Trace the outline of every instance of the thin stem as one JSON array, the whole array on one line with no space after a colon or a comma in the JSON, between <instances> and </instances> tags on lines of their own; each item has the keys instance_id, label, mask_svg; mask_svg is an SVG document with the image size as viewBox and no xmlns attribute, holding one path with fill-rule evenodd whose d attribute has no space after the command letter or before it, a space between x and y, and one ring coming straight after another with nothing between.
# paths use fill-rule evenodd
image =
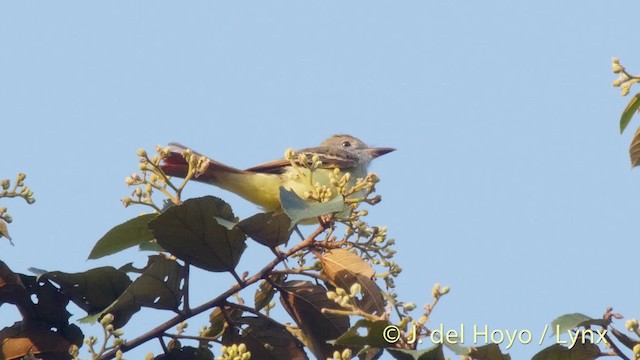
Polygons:
<instances>
[{"instance_id":1,"label":"thin stem","mask_svg":"<svg viewBox=\"0 0 640 360\"><path fill-rule=\"evenodd\" d=\"M179 192L179 189L174 186L170 181L169 177L167 177L165 173L160 168L158 165L153 163L154 162L149 161L148 164L150 164L155 170L156 171L152 171L161 177L162 177L163 182L169 186L177 193Z\"/></svg>"},{"instance_id":2,"label":"thin stem","mask_svg":"<svg viewBox=\"0 0 640 360\"><path fill-rule=\"evenodd\" d=\"M629 74L626 70L623 69L621 72L623 74L628 78L627 81L633 79L640 79L640 77Z\"/></svg>"},{"instance_id":3,"label":"thin stem","mask_svg":"<svg viewBox=\"0 0 640 360\"><path fill-rule=\"evenodd\" d=\"M189 301L189 284L190 264L186 262L185 261L184 270L184 275L183 296L184 301L183 304L183 311L185 314L189 314L191 310L190 308Z\"/></svg>"},{"instance_id":4,"label":"thin stem","mask_svg":"<svg viewBox=\"0 0 640 360\"><path fill-rule=\"evenodd\" d=\"M616 355L620 356L622 359L626 360L630 360L630 358L625 355L617 346L612 340L609 336L608 333L604 333L604 337L608 343L614 351ZM606 331L606 328L602 328L605 330L603 331Z\"/></svg>"},{"instance_id":5,"label":"thin stem","mask_svg":"<svg viewBox=\"0 0 640 360\"><path fill-rule=\"evenodd\" d=\"M238 284L242 286L245 282L246 281L241 278L240 277L234 269L231 269L230 272L234 278L235 278L238 283Z\"/></svg>"},{"instance_id":6,"label":"thin stem","mask_svg":"<svg viewBox=\"0 0 640 360\"><path fill-rule=\"evenodd\" d=\"M277 275L287 275L292 274L306 276L320 280L326 282L330 280L327 277L323 275L318 273L312 273L303 271L305 270L299 269L290 269L288 270L273 270L270 274Z\"/></svg>"},{"instance_id":7,"label":"thin stem","mask_svg":"<svg viewBox=\"0 0 640 360\"><path fill-rule=\"evenodd\" d=\"M251 313L261 318L271 320L269 321L274 321L274 320L258 311L255 310L255 309L248 306L236 303L227 302L225 305L231 307L242 310L242 311Z\"/></svg>"},{"instance_id":8,"label":"thin stem","mask_svg":"<svg viewBox=\"0 0 640 360\"><path fill-rule=\"evenodd\" d=\"M162 336L164 337L168 337L174 339L186 339L190 340L209 341L214 341L218 340L217 338L202 336L196 336L177 334L163 333Z\"/></svg>"},{"instance_id":9,"label":"thin stem","mask_svg":"<svg viewBox=\"0 0 640 360\"><path fill-rule=\"evenodd\" d=\"M169 351L162 337L163 336L158 336L157 338L160 343L161 347L162 348L164 353L168 353Z\"/></svg>"}]
</instances>

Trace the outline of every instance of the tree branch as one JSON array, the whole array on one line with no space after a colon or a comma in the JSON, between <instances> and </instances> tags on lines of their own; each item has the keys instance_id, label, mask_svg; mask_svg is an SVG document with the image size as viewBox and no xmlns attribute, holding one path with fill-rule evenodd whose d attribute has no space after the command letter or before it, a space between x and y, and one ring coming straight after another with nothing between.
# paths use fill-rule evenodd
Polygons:
<instances>
[{"instance_id":1,"label":"tree branch","mask_svg":"<svg viewBox=\"0 0 640 360\"><path fill-rule=\"evenodd\" d=\"M241 283L233 285L227 290L213 299L203 304L192 309L188 315L183 314L179 314L166 322L118 347L107 352L100 357L100 360L104 360L113 359L118 349L125 352L135 348L152 339L163 335L169 329L188 319L214 307L225 303L227 298L247 287L267 277L277 265L293 254L312 245L316 237L327 229L323 226L319 226L316 230L301 242L284 253L284 257L277 257L255 274Z\"/></svg>"}]
</instances>

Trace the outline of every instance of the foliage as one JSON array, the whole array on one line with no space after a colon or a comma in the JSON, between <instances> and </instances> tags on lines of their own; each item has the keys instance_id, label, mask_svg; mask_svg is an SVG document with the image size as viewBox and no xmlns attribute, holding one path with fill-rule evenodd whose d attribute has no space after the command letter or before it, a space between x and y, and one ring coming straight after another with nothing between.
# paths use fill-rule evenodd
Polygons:
<instances>
[{"instance_id":1,"label":"foliage","mask_svg":"<svg viewBox=\"0 0 640 360\"><path fill-rule=\"evenodd\" d=\"M119 267L100 267L77 273L38 271L38 277L14 273L0 260L0 303L14 304L24 319L0 331L0 359L78 359L83 343L92 359L121 359L127 351L153 340L160 340L164 352L156 356L149 353L145 359L308 359L310 355L318 359L377 359L385 353L396 359L445 359L444 347L464 359L495 360L511 359L496 343L467 347L458 344L457 339L427 326L435 307L451 288L436 283L431 290L432 301L414 315L417 305L397 299L394 280L403 269L393 261L395 240L388 238L386 226L369 226L364 220L368 213L361 205L380 203L380 196L373 196L378 177L371 173L350 187L347 174L335 171L331 183L339 190L335 197L327 187L319 186L304 200L293 192L281 189L281 209L240 220L236 218L230 205L221 199L211 196L183 200L181 194L188 181L206 170L209 160L188 150L182 154L189 167L186 179L177 185L162 171L161 160L171 154L168 149L159 147L155 156L139 151L141 173L126 177L126 183L134 188L132 196L122 200L125 206L142 205L153 210L116 226L98 240L88 258L95 259L110 255L134 246L154 252L141 270L130 263ZM537 354L533 359L594 359L602 356L617 355L628 360L614 340L637 353L640 349L640 341L612 328L612 320L623 318L609 309L600 320L580 314L563 315L551 323L551 336L556 336L556 343ZM236 282L227 288L220 288L214 298L196 306L190 305L190 270L193 266L209 272L214 279L219 272L231 274ZM172 318L133 338L125 340L123 328L143 307L173 312ZM255 273L239 273L236 269L243 255L256 246L267 246L275 255ZM66 308L70 301L88 313L80 322L101 324L102 338L84 335L79 327L68 322L70 315ZM210 318L196 333L187 333L188 321L200 321L194 317L207 312ZM276 295L281 307L294 324L272 317ZM636 319L627 321L627 329L640 336ZM303 158L299 163L313 170L318 164ZM305 235L303 224L314 223L316 227ZM166 199L159 205L153 197L160 192ZM571 342L564 347L559 339L563 333ZM245 302L245 296L254 297L253 307ZM21 190L27 200L32 199L30 190ZM417 347L424 340L429 340L431 346ZM20 176L13 193L23 185ZM298 158L288 151L287 158ZM291 239L295 232L301 239Z\"/></svg>"},{"instance_id":2,"label":"foliage","mask_svg":"<svg viewBox=\"0 0 640 360\"><path fill-rule=\"evenodd\" d=\"M621 87L621 93L624 97L629 94L631 86L636 83L640 82L640 77L631 75L627 71L620 63L619 58L612 58L612 72L620 75L613 83L613 87ZM640 107L640 92L634 95L622 113L620 120L620 132L622 133L626 129L632 118L638 111ZM630 147L630 156L632 167L640 166L640 128L637 129L633 137Z\"/></svg>"},{"instance_id":3,"label":"foliage","mask_svg":"<svg viewBox=\"0 0 640 360\"><path fill-rule=\"evenodd\" d=\"M388 239L386 227L369 226L363 219L369 213L360 207L365 204L377 204L381 198L373 194L378 178L372 173L350 185L349 175L336 170L332 177L333 192L326 186L319 186L304 200L293 192L281 189L282 210L260 213L242 220L236 218L230 205L213 196L182 200L181 193L190 180L207 170L208 159L187 149L182 155L189 167L186 179L177 184L162 171L162 159L172 155L168 148L159 148L152 158L143 150L138 151L140 173L128 176L124 182L134 188L131 196L123 199L124 206L141 205L151 208L151 213L139 216L116 226L99 239L89 255L89 259L98 259L134 246L155 252L142 270L127 264L119 268L109 267L94 268L81 273L67 273L60 271L40 272L37 277L15 274L2 263L4 270L0 275L1 301L15 304L25 319L12 327L56 337L55 347L32 347L32 354L44 358L58 356L70 348L74 358L84 342L92 359L121 358L127 351L154 339L161 340L164 353L154 358L213 359L213 344L221 344L219 358L286 359L328 358L347 359L359 354L363 358L376 359L385 348L412 351L416 345L407 339L413 326L419 337L427 337L431 331L425 325L435 305L448 288L435 288L433 300L416 320L409 314L417 306L398 300L393 279L403 270L393 260L393 239ZM236 278L236 283L203 304L192 306L189 301L190 268L194 266L212 273L225 272ZM132 339L124 340L123 328L142 307L173 311L173 318ZM267 246L275 255L256 274L239 273L236 268L241 258L253 246ZM71 301L88 313L80 322L101 322L104 338L85 337L77 326L69 324L66 306ZM208 311L210 322L194 334L187 334L185 321ZM313 171L321 164L315 159L302 159L303 155L288 151L285 157ZM382 327L395 326L402 334L392 342L384 341L379 335ZM279 321L269 315L277 305L275 296L294 324ZM420 358L441 358L442 347L425 353ZM298 223L316 223L316 228L305 235ZM370 329L377 334L361 337L357 329ZM244 294L252 294L254 306L246 305ZM397 352L391 355L402 358L411 353ZM165 199L159 204L154 196L160 193ZM39 309L50 301L55 308ZM16 340L12 331L3 339ZM301 240L291 239L295 232Z\"/></svg>"}]
</instances>

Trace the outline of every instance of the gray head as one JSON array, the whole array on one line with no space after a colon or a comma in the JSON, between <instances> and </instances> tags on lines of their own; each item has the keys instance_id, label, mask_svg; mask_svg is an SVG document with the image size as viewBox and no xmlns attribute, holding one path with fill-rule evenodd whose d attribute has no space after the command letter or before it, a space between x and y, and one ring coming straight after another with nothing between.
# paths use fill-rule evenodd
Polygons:
<instances>
[{"instance_id":1,"label":"gray head","mask_svg":"<svg viewBox=\"0 0 640 360\"><path fill-rule=\"evenodd\" d=\"M338 135L334 135L323 141L320 145L320 147L325 147L338 148L358 154L360 158L366 162L368 162L378 157L393 151L396 149L384 147L380 148L374 148L369 146L357 138L346 134L340 134Z\"/></svg>"}]
</instances>

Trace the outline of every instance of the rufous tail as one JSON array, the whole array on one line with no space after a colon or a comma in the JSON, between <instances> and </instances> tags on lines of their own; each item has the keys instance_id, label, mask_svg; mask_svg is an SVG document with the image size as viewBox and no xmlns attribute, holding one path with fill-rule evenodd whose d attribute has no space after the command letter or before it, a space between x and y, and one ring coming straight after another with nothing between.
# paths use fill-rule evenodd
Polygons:
<instances>
[{"instance_id":1,"label":"rufous tail","mask_svg":"<svg viewBox=\"0 0 640 360\"><path fill-rule=\"evenodd\" d=\"M166 175L183 178L187 176L189 167L182 154L188 148L180 144L174 143L169 143L170 155L162 160L160 167ZM218 184L221 173L245 173L245 171L229 166L208 158L210 163L206 171L194 177L194 180L212 184ZM202 156L201 154L191 151L198 156Z\"/></svg>"}]
</instances>

